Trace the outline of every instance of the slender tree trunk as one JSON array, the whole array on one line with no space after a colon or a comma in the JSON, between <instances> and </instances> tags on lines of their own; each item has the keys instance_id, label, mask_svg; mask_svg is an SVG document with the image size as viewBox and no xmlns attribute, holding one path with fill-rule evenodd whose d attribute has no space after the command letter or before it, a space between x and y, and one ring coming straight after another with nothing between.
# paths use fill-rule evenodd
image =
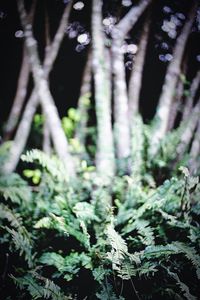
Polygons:
<instances>
[{"instance_id":1,"label":"slender tree trunk","mask_svg":"<svg viewBox=\"0 0 200 300\"><path fill-rule=\"evenodd\" d=\"M25 45L23 48L23 52L21 68L18 79L17 87L15 97L12 106L4 131L4 141L9 140L11 137L16 127L19 120L20 114L21 114L25 99L29 77L30 71L29 60L26 48L25 49ZM34 15L35 13L36 1L34 1L28 16L30 24L31 23L33 22Z\"/></svg>"},{"instance_id":2,"label":"slender tree trunk","mask_svg":"<svg viewBox=\"0 0 200 300\"><path fill-rule=\"evenodd\" d=\"M142 83L142 76L144 67L146 52L148 41L150 22L149 13L148 15L145 22L143 31L141 35L137 53L135 58L135 62L134 62L132 71L130 77L128 93L129 103L129 120L131 121L133 116L137 113L139 113L139 99Z\"/></svg>"},{"instance_id":3,"label":"slender tree trunk","mask_svg":"<svg viewBox=\"0 0 200 300\"><path fill-rule=\"evenodd\" d=\"M177 150L178 160L182 159L183 155L184 155L188 148L194 133L196 127L200 117L200 100L199 100L193 109L189 119L186 124L188 124L187 125L180 139L180 142L177 148Z\"/></svg>"},{"instance_id":4,"label":"slender tree trunk","mask_svg":"<svg viewBox=\"0 0 200 300\"><path fill-rule=\"evenodd\" d=\"M47 122L45 118L43 126L43 143L42 148L45 153L50 154L51 154L51 139L49 127ZM49 21L47 9L45 9L45 38L46 42L45 53L45 58L46 56L47 58L51 43L50 36L50 32ZM44 112L43 113L44 115Z\"/></svg>"},{"instance_id":5,"label":"slender tree trunk","mask_svg":"<svg viewBox=\"0 0 200 300\"><path fill-rule=\"evenodd\" d=\"M21 114L25 99L26 95L28 81L30 72L29 61L28 55L26 50L24 46L23 52L23 56L21 68L18 81L16 94L13 103L7 122L4 131L4 139L5 141L10 139L12 135L14 130L16 127L19 120L20 114Z\"/></svg>"},{"instance_id":6,"label":"slender tree trunk","mask_svg":"<svg viewBox=\"0 0 200 300\"><path fill-rule=\"evenodd\" d=\"M93 0L92 14L92 18L93 56L93 67L95 87L95 101L97 121L97 155L96 157L97 171L105 179L113 177L115 170L114 149L112 128L111 117L111 100L110 89L107 72L106 65L105 55L104 40L102 24L102 1L98 0Z\"/></svg>"},{"instance_id":7,"label":"slender tree trunk","mask_svg":"<svg viewBox=\"0 0 200 300\"><path fill-rule=\"evenodd\" d=\"M24 149L30 131L31 125L32 120L38 104L39 104L40 100L37 94L37 88L34 89L28 101L22 118L17 130L16 135L11 148L8 161L5 164L3 168L5 173L11 173L16 167L19 161L20 156ZM48 77L49 72L50 72L54 62L58 53L59 48L65 33L65 28L67 24L71 7L71 2L66 7L61 20L60 24L53 41L50 48L48 52L48 60L45 56L44 65L44 76ZM46 102L46 107L48 104Z\"/></svg>"},{"instance_id":8,"label":"slender tree trunk","mask_svg":"<svg viewBox=\"0 0 200 300\"><path fill-rule=\"evenodd\" d=\"M79 97L77 110L80 118L77 124L76 130L75 133L75 137L79 142L81 146L81 147L85 148L85 143L87 126L88 118L88 110L90 106L91 87L92 67L92 54L90 49L89 52L87 60L83 74L82 82Z\"/></svg>"},{"instance_id":9,"label":"slender tree trunk","mask_svg":"<svg viewBox=\"0 0 200 300\"><path fill-rule=\"evenodd\" d=\"M199 119L197 126L193 142L192 143L191 149L190 153L193 158L197 158L200 154L200 121Z\"/></svg>"},{"instance_id":10,"label":"slender tree trunk","mask_svg":"<svg viewBox=\"0 0 200 300\"><path fill-rule=\"evenodd\" d=\"M44 71L41 66L40 63L37 50L37 43L33 36L32 31L32 26L28 22L28 21L24 7L23 0L18 0L18 8L21 21L24 30L25 36L25 42L29 56L30 60L30 64L32 71L34 80L38 95L50 129L55 149L59 157L63 162L66 168L69 175L74 176L75 172L73 162L71 157L69 153L68 144L65 134L62 128L57 109L55 105L51 94L49 88ZM49 54L46 59L49 60Z\"/></svg>"},{"instance_id":11,"label":"slender tree trunk","mask_svg":"<svg viewBox=\"0 0 200 300\"><path fill-rule=\"evenodd\" d=\"M114 28L112 34L112 63L114 79L114 124L117 155L119 160L125 160L124 171L127 171L129 168L128 158L130 157L130 130L128 118L128 99L126 82L125 75L124 60L124 56L122 52L122 46L125 38L127 34L132 28L142 14L151 2L150 0L142 0L138 6L132 8Z\"/></svg>"},{"instance_id":12,"label":"slender tree trunk","mask_svg":"<svg viewBox=\"0 0 200 300\"><path fill-rule=\"evenodd\" d=\"M167 129L168 127L168 131L172 130L174 127L177 115L180 110L181 104L183 103L181 103L184 91L184 84L182 80L180 78L179 81L177 85L176 93L175 98L171 106L170 116L169 117L168 124Z\"/></svg>"},{"instance_id":13,"label":"slender tree trunk","mask_svg":"<svg viewBox=\"0 0 200 300\"><path fill-rule=\"evenodd\" d=\"M183 116L182 117L183 121L187 119L191 112L193 105L194 99L200 84L200 71L198 71L195 77L192 82L189 93L188 97L186 99L183 112Z\"/></svg>"},{"instance_id":14,"label":"slender tree trunk","mask_svg":"<svg viewBox=\"0 0 200 300\"><path fill-rule=\"evenodd\" d=\"M174 93L180 71L181 62L183 57L185 46L189 36L194 20L197 8L198 3L195 1L190 12L187 20L177 40L173 53L173 59L169 64L167 70L161 94L157 108L157 111L154 119L153 134L151 143L150 152L151 157L156 154L158 150L160 141L165 135L167 131L167 127L169 120L171 108L172 101L174 96Z\"/></svg>"},{"instance_id":15,"label":"slender tree trunk","mask_svg":"<svg viewBox=\"0 0 200 300\"><path fill-rule=\"evenodd\" d=\"M196 130L192 144L190 152L190 157L189 168L191 173L193 174L197 174L198 170L200 166L200 162L199 158L200 154L200 121L199 119Z\"/></svg>"}]
</instances>

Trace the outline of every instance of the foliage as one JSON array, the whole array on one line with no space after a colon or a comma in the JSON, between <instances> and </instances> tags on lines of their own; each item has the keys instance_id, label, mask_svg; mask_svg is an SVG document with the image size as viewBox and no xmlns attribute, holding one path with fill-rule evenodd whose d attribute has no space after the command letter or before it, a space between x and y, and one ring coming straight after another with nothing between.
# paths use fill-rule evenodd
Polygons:
<instances>
[{"instance_id":1,"label":"foliage","mask_svg":"<svg viewBox=\"0 0 200 300\"><path fill-rule=\"evenodd\" d=\"M1 229L1 260L9 253L10 261L9 271L5 264L2 273L3 286L11 285L14 290L14 294L4 289L5 298L17 299L82 299L87 296L93 299L157 299L198 299L198 281L200 277L200 258L198 254L200 249L199 204L200 186L197 178L190 175L187 169L183 167L177 172L177 176L165 181L158 187L149 184L145 181L138 184L138 179L130 176L115 177L112 186L106 187L93 169L89 170L84 162L78 179L72 183L62 175L64 171L61 162L54 157L50 157L38 150L33 150L22 157L24 161L35 164L36 170L40 170L40 181L32 182L33 186L29 186L19 175L1 176L0 181L1 205L0 215ZM129 281L131 286L131 297L127 293L127 285ZM81 284L85 279L87 284Z\"/></svg>"}]
</instances>

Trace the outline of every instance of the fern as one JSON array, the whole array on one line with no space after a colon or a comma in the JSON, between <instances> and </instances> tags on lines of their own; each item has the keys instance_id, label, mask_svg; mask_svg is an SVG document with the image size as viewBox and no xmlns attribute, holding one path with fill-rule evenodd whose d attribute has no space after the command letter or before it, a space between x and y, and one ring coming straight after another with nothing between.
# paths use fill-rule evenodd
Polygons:
<instances>
[{"instance_id":1,"label":"fern","mask_svg":"<svg viewBox=\"0 0 200 300\"><path fill-rule=\"evenodd\" d=\"M133 231L133 230L137 230L140 239L142 243L143 244L148 246L149 245L153 245L154 243L154 236L153 229L148 225L150 225L148 221L146 220L139 219L137 220L131 224L132 223L128 224L124 229L123 227L123 231L122 231L124 235L129 233Z\"/></svg>"},{"instance_id":2,"label":"fern","mask_svg":"<svg viewBox=\"0 0 200 300\"><path fill-rule=\"evenodd\" d=\"M35 149L34 149L30 151L27 151L27 153L21 156L21 159L26 162L31 163L37 162L40 165L44 168L54 177L60 181L67 181L68 183L69 178L67 175L66 169L65 168L61 161L56 157L54 156L51 157L39 150Z\"/></svg>"},{"instance_id":3,"label":"fern","mask_svg":"<svg viewBox=\"0 0 200 300\"><path fill-rule=\"evenodd\" d=\"M193 265L196 269L196 271L198 279L200 279L200 257L196 252L196 250L192 247L180 242L175 242L174 244L180 252L182 252Z\"/></svg>"},{"instance_id":4,"label":"fern","mask_svg":"<svg viewBox=\"0 0 200 300\"><path fill-rule=\"evenodd\" d=\"M32 241L28 233L25 228L22 228L21 232L13 229L11 229L6 226L5 228L7 232L11 235L12 239L13 244L14 243L16 251L17 250L19 250L19 254L21 257L24 253L25 258L28 263L29 267L33 267L34 263L34 255L32 251Z\"/></svg>"},{"instance_id":5,"label":"fern","mask_svg":"<svg viewBox=\"0 0 200 300\"><path fill-rule=\"evenodd\" d=\"M107 227L106 232L108 243L111 247L111 252L108 252L107 255L108 259L112 262L113 269L115 270L119 270L119 266L120 267L123 260L126 255L130 255L128 253L128 249L127 245L125 241L115 230L112 224L109 224Z\"/></svg>"},{"instance_id":6,"label":"fern","mask_svg":"<svg viewBox=\"0 0 200 300\"><path fill-rule=\"evenodd\" d=\"M12 227L19 228L22 226L22 219L19 213L14 212L13 210L9 209L9 207L3 204L0 204L0 219L7 219Z\"/></svg>"},{"instance_id":7,"label":"fern","mask_svg":"<svg viewBox=\"0 0 200 300\"><path fill-rule=\"evenodd\" d=\"M126 300L121 296L118 298L114 292L111 285L109 283L105 283L107 284L104 284L101 291L97 293L96 294L97 298L101 300Z\"/></svg>"},{"instance_id":8,"label":"fern","mask_svg":"<svg viewBox=\"0 0 200 300\"><path fill-rule=\"evenodd\" d=\"M11 276L11 277L15 282L21 289L27 289L33 300L34 299L40 299L40 298L56 300L70 300L73 298L65 296L60 290L60 287L56 285L53 281L49 280L49 279L39 275L37 272L33 271L24 276L16 278L17 277Z\"/></svg>"},{"instance_id":9,"label":"fern","mask_svg":"<svg viewBox=\"0 0 200 300\"><path fill-rule=\"evenodd\" d=\"M15 244L15 249L20 251L19 252L20 256L24 254L25 258L28 263L28 264L31 268L33 265L33 260L34 256L32 252L33 244L32 238L31 236L24 226L23 227L22 219L19 214L8 208L6 205L0 204L0 219L7 219L7 220L12 228L11 228L7 226L2 227L6 230L6 232L10 234L12 238L11 242Z\"/></svg>"},{"instance_id":10,"label":"fern","mask_svg":"<svg viewBox=\"0 0 200 300\"><path fill-rule=\"evenodd\" d=\"M150 246L146 247L143 253L142 257L145 258L149 259L152 258L160 258L164 256L167 256L180 253L181 251L177 248L175 244L168 244L164 246L162 245Z\"/></svg>"},{"instance_id":11,"label":"fern","mask_svg":"<svg viewBox=\"0 0 200 300\"><path fill-rule=\"evenodd\" d=\"M47 252L42 255L40 259L40 262L46 265L53 266L58 270L59 274L63 274L64 278L68 281L72 280L74 276L78 273L81 267L82 266L86 268L91 268L91 259L84 253L80 254L76 252L72 252L69 256L64 257L58 254L53 252L51 253Z\"/></svg>"},{"instance_id":12,"label":"fern","mask_svg":"<svg viewBox=\"0 0 200 300\"><path fill-rule=\"evenodd\" d=\"M14 173L8 176L1 176L0 179L0 194L2 194L6 200L9 199L14 203L25 205L29 205L32 199L32 196L31 191L26 182L18 175Z\"/></svg>"},{"instance_id":13,"label":"fern","mask_svg":"<svg viewBox=\"0 0 200 300\"><path fill-rule=\"evenodd\" d=\"M179 277L176 273L172 272L167 269L168 274L176 281L178 286L180 287L180 289L187 300L197 300L197 298L190 293L189 288L186 284L181 281Z\"/></svg>"}]
</instances>

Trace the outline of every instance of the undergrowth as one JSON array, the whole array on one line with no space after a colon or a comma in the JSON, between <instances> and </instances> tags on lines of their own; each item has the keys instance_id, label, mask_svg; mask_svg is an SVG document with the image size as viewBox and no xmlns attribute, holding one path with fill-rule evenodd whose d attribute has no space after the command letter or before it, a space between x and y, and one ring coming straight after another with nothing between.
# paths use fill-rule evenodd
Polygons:
<instances>
[{"instance_id":1,"label":"undergrowth","mask_svg":"<svg viewBox=\"0 0 200 300\"><path fill-rule=\"evenodd\" d=\"M17 299L98 299L102 300L145 299L197 299L200 292L199 286L200 272L200 258L199 254L200 246L199 208L200 185L197 177L191 176L185 167L180 168L173 177L164 181L161 185L157 185L150 176L140 180L133 176L115 176L111 186L105 185L97 175L94 168L88 167L86 163L82 163L77 180L72 182L66 177L62 164L55 157L51 158L37 149L22 156L23 160L31 164L31 170L25 170L23 178L16 174L0 177L0 189L1 199L0 208L1 284L1 297L8 300Z\"/></svg>"}]
</instances>

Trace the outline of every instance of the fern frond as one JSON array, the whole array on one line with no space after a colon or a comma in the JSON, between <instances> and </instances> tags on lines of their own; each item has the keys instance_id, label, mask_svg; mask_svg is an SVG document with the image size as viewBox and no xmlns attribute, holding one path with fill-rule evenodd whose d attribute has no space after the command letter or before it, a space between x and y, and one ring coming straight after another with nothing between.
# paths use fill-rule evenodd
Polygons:
<instances>
[{"instance_id":1,"label":"fern frond","mask_svg":"<svg viewBox=\"0 0 200 300\"><path fill-rule=\"evenodd\" d=\"M180 289L187 300L197 300L197 298L190 293L189 288L186 284L182 282L177 274L177 273L172 272L167 269L168 274L176 281L178 286L180 287Z\"/></svg>"},{"instance_id":2,"label":"fern frond","mask_svg":"<svg viewBox=\"0 0 200 300\"><path fill-rule=\"evenodd\" d=\"M30 151L27 151L27 153L22 155L21 158L24 161L29 163L33 163L35 162L42 166L44 168L54 177L58 179L58 181L62 181L60 182L67 181L68 183L69 178L67 175L66 169L65 168L63 164L57 157L53 156L50 157L50 156L43 152L37 149L34 149Z\"/></svg>"},{"instance_id":3,"label":"fern frond","mask_svg":"<svg viewBox=\"0 0 200 300\"><path fill-rule=\"evenodd\" d=\"M182 252L193 265L196 269L196 271L198 279L200 279L200 257L196 252L196 250L192 247L180 242L174 242L174 244L180 252Z\"/></svg>"},{"instance_id":4,"label":"fern frond","mask_svg":"<svg viewBox=\"0 0 200 300\"><path fill-rule=\"evenodd\" d=\"M0 204L0 219L7 219L11 226L15 228L18 228L22 226L22 219L19 213L14 212L13 210L9 209L9 207L3 204Z\"/></svg>"},{"instance_id":5,"label":"fern frond","mask_svg":"<svg viewBox=\"0 0 200 300\"><path fill-rule=\"evenodd\" d=\"M14 243L16 250L19 250L19 253L21 257L24 253L24 256L28 264L31 268L34 264L34 256L32 252L32 241L29 234L25 228L26 227L21 227L20 230L17 231L13 229L11 229L6 226L5 227L6 231L11 234L12 238L12 242Z\"/></svg>"},{"instance_id":6,"label":"fern frond","mask_svg":"<svg viewBox=\"0 0 200 300\"><path fill-rule=\"evenodd\" d=\"M32 198L31 190L28 186L27 183L17 174L13 173L8 176L1 176L0 179L0 192L4 197L6 200L9 199L14 203L22 204L26 204L28 206Z\"/></svg>"},{"instance_id":7,"label":"fern frond","mask_svg":"<svg viewBox=\"0 0 200 300\"><path fill-rule=\"evenodd\" d=\"M101 300L126 300L121 296L118 298L114 292L112 287L111 284L107 283L104 286L103 284L102 290L100 292L96 293L97 298Z\"/></svg>"},{"instance_id":8,"label":"fern frond","mask_svg":"<svg viewBox=\"0 0 200 300\"><path fill-rule=\"evenodd\" d=\"M72 252L69 256L64 257L59 254L52 252L47 252L42 255L40 259L40 262L46 265L53 266L58 270L60 274L63 274L64 278L68 281L72 280L74 276L78 273L81 267L82 266L88 268L92 267L91 266L91 261L90 257L83 253L80 254L76 252Z\"/></svg>"},{"instance_id":9,"label":"fern frond","mask_svg":"<svg viewBox=\"0 0 200 300\"><path fill-rule=\"evenodd\" d=\"M119 270L119 266L120 266L123 259L124 259L125 255L128 255L128 248L126 243L124 239L117 233L112 224L110 224L107 226L106 233L109 245L112 247L111 252L108 252L107 255L108 259L111 260L113 267L113 269L118 270Z\"/></svg>"},{"instance_id":10,"label":"fern frond","mask_svg":"<svg viewBox=\"0 0 200 300\"><path fill-rule=\"evenodd\" d=\"M49 280L49 279L39 275L36 271L32 271L22 277L17 278L11 275L11 277L18 286L22 289L27 289L33 300L34 299L43 299L62 300L71 300L71 297L66 296L61 292L60 287L56 285L53 281Z\"/></svg>"},{"instance_id":11,"label":"fern frond","mask_svg":"<svg viewBox=\"0 0 200 300\"><path fill-rule=\"evenodd\" d=\"M154 245L154 234L153 229L148 225L150 225L148 221L147 220L137 219L136 221L131 224L132 223L127 224L127 225L123 230L123 235L124 235L133 231L133 230L137 230L139 235L139 237L141 241L143 244L148 246L150 245Z\"/></svg>"},{"instance_id":12,"label":"fern frond","mask_svg":"<svg viewBox=\"0 0 200 300\"><path fill-rule=\"evenodd\" d=\"M161 258L163 256L167 256L180 253L181 251L177 248L175 244L168 244L164 246L163 245L159 245L151 246L146 247L143 253L143 258Z\"/></svg>"}]
</instances>

